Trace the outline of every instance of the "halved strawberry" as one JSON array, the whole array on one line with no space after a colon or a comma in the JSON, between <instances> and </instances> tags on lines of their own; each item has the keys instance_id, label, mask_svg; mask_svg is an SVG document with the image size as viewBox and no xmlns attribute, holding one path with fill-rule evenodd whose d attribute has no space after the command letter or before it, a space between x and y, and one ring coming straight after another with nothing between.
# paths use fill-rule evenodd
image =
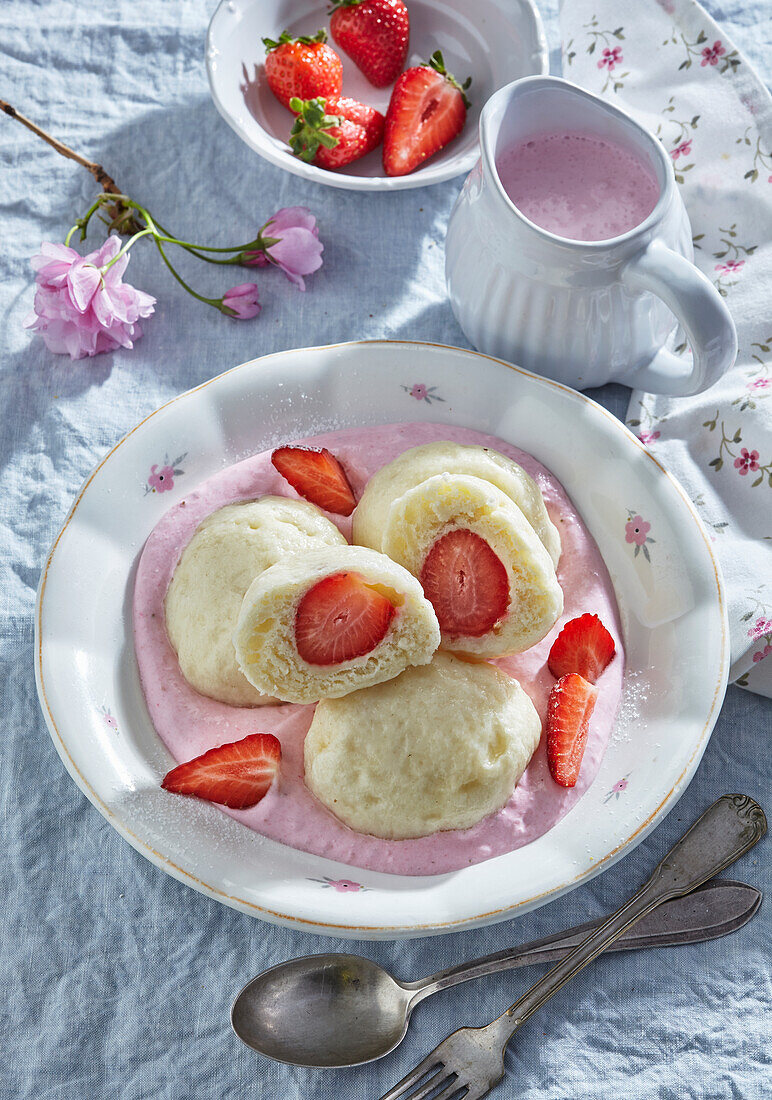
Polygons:
<instances>
[{"instance_id":1,"label":"halved strawberry","mask_svg":"<svg viewBox=\"0 0 772 1100\"><path fill-rule=\"evenodd\" d=\"M277 99L289 109L291 99L296 96L302 99L338 94L342 88L342 63L338 55L326 42L327 36L325 31L320 29L314 37L304 36L293 37L286 29L277 40L262 38L267 51L265 65L267 82Z\"/></svg>"},{"instance_id":2,"label":"halved strawberry","mask_svg":"<svg viewBox=\"0 0 772 1100\"><path fill-rule=\"evenodd\" d=\"M408 50L410 21L407 8L402 0L333 0L330 28L333 39L351 58L370 83L379 88L386 87L394 81L402 70Z\"/></svg>"},{"instance_id":3,"label":"halved strawberry","mask_svg":"<svg viewBox=\"0 0 772 1100\"><path fill-rule=\"evenodd\" d=\"M546 731L547 743L546 747L549 770L555 782L564 787L575 787L579 775L587 739L590 720L599 690L576 673L569 673L559 679L552 689L548 701Z\"/></svg>"},{"instance_id":4,"label":"halved strawberry","mask_svg":"<svg viewBox=\"0 0 772 1100\"><path fill-rule=\"evenodd\" d=\"M456 529L437 539L424 560L420 576L420 580L427 598L433 605L441 630L448 634L478 637L488 632L505 615L509 602L509 581L505 566L483 538L468 529Z\"/></svg>"},{"instance_id":5,"label":"halved strawberry","mask_svg":"<svg viewBox=\"0 0 772 1100\"><path fill-rule=\"evenodd\" d=\"M295 617L295 638L297 651L307 663L317 665L329 665L347 661L371 652L384 638L395 612L394 606L386 597L356 573L341 573L326 577L310 588L301 599Z\"/></svg>"},{"instance_id":6,"label":"halved strawberry","mask_svg":"<svg viewBox=\"0 0 772 1100\"><path fill-rule=\"evenodd\" d=\"M290 100L290 109L298 115L290 133L289 143L295 157L329 170L339 169L371 152L382 140L385 122L384 116L373 107L347 97L333 95L303 101L297 97Z\"/></svg>"},{"instance_id":7,"label":"halved strawberry","mask_svg":"<svg viewBox=\"0 0 772 1100\"><path fill-rule=\"evenodd\" d=\"M383 156L384 171L390 176L398 176L410 173L420 166L423 162L450 142L463 128L469 103L465 91L471 82L471 77L461 86L445 69L441 51L435 51L427 65L410 68L402 73L395 84L386 116Z\"/></svg>"},{"instance_id":8,"label":"halved strawberry","mask_svg":"<svg viewBox=\"0 0 772 1100\"><path fill-rule=\"evenodd\" d=\"M564 626L551 648L548 659L548 667L556 680L570 672L577 673L589 682L594 684L613 658L615 651L615 644L611 635L596 615L587 613L571 620Z\"/></svg>"},{"instance_id":9,"label":"halved strawberry","mask_svg":"<svg viewBox=\"0 0 772 1100\"><path fill-rule=\"evenodd\" d=\"M279 740L271 734L252 734L239 741L222 745L176 767L167 774L161 784L165 790L192 796L236 809L245 809L255 805L264 797L277 773L281 756L281 746Z\"/></svg>"},{"instance_id":10,"label":"halved strawberry","mask_svg":"<svg viewBox=\"0 0 772 1100\"><path fill-rule=\"evenodd\" d=\"M333 513L349 516L357 504L353 491L339 460L326 448L319 449L291 446L276 448L272 455L272 464L299 494L319 507Z\"/></svg>"}]
</instances>

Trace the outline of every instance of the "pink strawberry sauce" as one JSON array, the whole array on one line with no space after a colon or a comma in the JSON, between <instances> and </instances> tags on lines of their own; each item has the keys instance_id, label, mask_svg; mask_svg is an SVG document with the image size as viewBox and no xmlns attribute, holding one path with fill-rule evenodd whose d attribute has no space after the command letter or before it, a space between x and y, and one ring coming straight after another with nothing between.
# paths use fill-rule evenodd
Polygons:
<instances>
[{"instance_id":1,"label":"pink strawberry sauce","mask_svg":"<svg viewBox=\"0 0 772 1100\"><path fill-rule=\"evenodd\" d=\"M617 655L597 682L600 688L580 777L575 789L559 788L548 773L544 739L506 807L469 829L397 842L351 831L311 795L303 781L303 742L313 715L313 706L288 705L260 708L236 708L199 695L183 679L164 627L164 597L180 554L203 518L224 505L269 494L297 496L270 463L270 451L257 454L210 477L165 514L148 539L139 561L134 592L134 634L141 679L150 715L159 735L176 762L188 761L210 748L258 732L273 732L283 744L279 777L261 803L246 811L221 810L258 833L296 848L358 867L404 875L432 875L459 869L521 847L548 831L572 808L594 780L611 733L622 690L624 659L620 621L612 584L598 548L561 485L536 459L499 439L470 430L428 423L415 423L336 431L298 442L327 447L342 461L357 497L374 472L407 448L441 439L491 447L518 461L539 483L552 518L560 530L563 551L558 571L565 598L564 615L545 639L524 654L495 662L520 680L543 719L553 679L545 663L552 643L566 621L588 610L597 613L615 639ZM351 519L331 516L345 535L350 537Z\"/></svg>"}]
</instances>

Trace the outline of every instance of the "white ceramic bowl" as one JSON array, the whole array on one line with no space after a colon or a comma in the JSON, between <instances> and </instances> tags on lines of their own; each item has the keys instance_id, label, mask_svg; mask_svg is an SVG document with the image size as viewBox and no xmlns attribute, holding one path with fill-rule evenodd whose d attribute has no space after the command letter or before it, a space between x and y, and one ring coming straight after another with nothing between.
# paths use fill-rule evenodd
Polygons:
<instances>
[{"instance_id":1,"label":"white ceramic bowl","mask_svg":"<svg viewBox=\"0 0 772 1100\"><path fill-rule=\"evenodd\" d=\"M548 51L540 17L531 0L408 0L411 22L411 37L406 67L424 62L439 47L448 69L461 81L471 74L473 81L469 94L472 104L463 133L415 173L402 177L386 177L383 173L380 148L338 173L304 163L291 154L287 140L293 116L276 100L265 81L263 37L277 38L284 28L295 34L313 34L321 27L330 28L325 0L222 0L209 23L206 46L206 61L211 93L218 110L233 129L253 149L270 162L304 178L332 186L358 190L400 190L440 182L469 171L479 155L478 124L481 107L497 89L522 76L547 73L549 66ZM392 88L374 89L344 53L339 51L343 64L343 93L386 112Z\"/></svg>"},{"instance_id":2,"label":"white ceramic bowl","mask_svg":"<svg viewBox=\"0 0 772 1100\"><path fill-rule=\"evenodd\" d=\"M723 698L728 672L727 626L721 581L708 539L684 491L618 420L584 395L477 353L430 344L377 341L281 352L243 365L171 401L132 430L88 477L49 556L40 583L37 614L36 669L40 699L56 748L77 784L119 832L153 863L210 896L263 919L351 938L388 938L446 931L500 920L544 903L608 867L645 836L683 793L701 757ZM617 726L594 785L557 826L525 848L452 874L415 878L364 871L301 852L261 837L207 804L170 795L158 785L173 761L153 729L142 695L134 653L130 610L134 568L145 540L166 509L208 476L255 451L307 434L345 426L429 419L490 432L531 452L557 475L573 498L604 555L621 609L627 656L625 692ZM177 470L157 493L152 472L170 463Z\"/></svg>"}]
</instances>

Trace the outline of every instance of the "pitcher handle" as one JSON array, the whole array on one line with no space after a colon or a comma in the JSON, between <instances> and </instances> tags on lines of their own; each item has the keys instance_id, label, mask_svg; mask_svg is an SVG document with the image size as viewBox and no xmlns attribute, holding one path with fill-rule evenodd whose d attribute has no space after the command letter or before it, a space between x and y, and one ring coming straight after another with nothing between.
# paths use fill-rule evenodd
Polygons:
<instances>
[{"instance_id":1,"label":"pitcher handle","mask_svg":"<svg viewBox=\"0 0 772 1100\"><path fill-rule=\"evenodd\" d=\"M708 389L732 366L737 354L737 335L731 315L723 300L709 280L690 262L658 241L653 241L627 264L621 273L622 283L633 292L648 291L660 298L676 317L684 329L693 354L691 366L665 348L661 348L649 364L636 370L632 376L619 380L646 391L676 396L690 396Z\"/></svg>"}]
</instances>

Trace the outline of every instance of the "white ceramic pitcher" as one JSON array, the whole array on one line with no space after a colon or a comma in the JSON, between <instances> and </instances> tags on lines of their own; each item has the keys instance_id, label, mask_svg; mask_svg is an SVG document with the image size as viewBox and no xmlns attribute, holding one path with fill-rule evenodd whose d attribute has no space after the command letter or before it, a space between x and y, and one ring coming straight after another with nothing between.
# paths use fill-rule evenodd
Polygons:
<instances>
[{"instance_id":1,"label":"white ceramic pitcher","mask_svg":"<svg viewBox=\"0 0 772 1100\"><path fill-rule=\"evenodd\" d=\"M670 159L659 141L625 112L563 79L536 76L524 78L497 91L486 104L480 118L481 159L467 178L450 217L446 243L446 277L453 310L468 339L478 349L580 389L615 381L656 393L688 395L708 389L734 361L737 350L736 332L729 311L714 287L694 265L691 229ZM501 185L496 165L498 156L508 148L535 135L573 130L593 134L631 149L651 167L659 183L660 196L652 212L634 230L605 241L585 242L562 238L535 225L516 208ZM681 359L663 346L678 320L683 327L694 359Z\"/></svg>"}]
</instances>

